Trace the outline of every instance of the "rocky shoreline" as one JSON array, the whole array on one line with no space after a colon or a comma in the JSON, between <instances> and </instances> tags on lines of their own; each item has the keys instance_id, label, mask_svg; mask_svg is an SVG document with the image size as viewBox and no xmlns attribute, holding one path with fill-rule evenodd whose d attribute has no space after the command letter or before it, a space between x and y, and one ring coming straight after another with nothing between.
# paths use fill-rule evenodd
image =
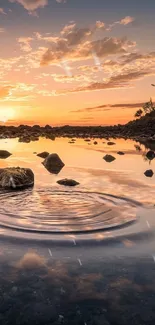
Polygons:
<instances>
[{"instance_id":1,"label":"rocky shoreline","mask_svg":"<svg viewBox=\"0 0 155 325\"><path fill-rule=\"evenodd\" d=\"M38 141L40 137L44 137L50 139L54 141L56 137L80 138L88 139L92 139L97 138L109 140L111 138L118 138L131 139L140 142L144 144L148 142L151 144L155 144L155 112L150 113L138 119L131 121L124 125L119 124L112 126L70 126L68 125L60 127L54 127L47 125L44 127L37 125L32 126L22 125L16 127L14 126L0 126L0 139L13 138L19 138L19 142L23 142L28 143L32 141Z\"/></svg>"}]
</instances>

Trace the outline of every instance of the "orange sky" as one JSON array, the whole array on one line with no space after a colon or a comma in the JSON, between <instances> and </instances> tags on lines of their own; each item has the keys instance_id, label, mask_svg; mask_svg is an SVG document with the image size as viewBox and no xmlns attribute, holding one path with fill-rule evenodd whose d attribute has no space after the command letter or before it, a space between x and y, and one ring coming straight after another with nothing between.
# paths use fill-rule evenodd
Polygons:
<instances>
[{"instance_id":1,"label":"orange sky","mask_svg":"<svg viewBox=\"0 0 155 325\"><path fill-rule=\"evenodd\" d=\"M154 90L151 84L155 82L154 78L155 68L155 54L151 31L154 23L153 17L150 13L154 6L153 1L149 10L150 19L147 15L144 21L144 12L135 12L133 0L129 6L121 7L117 14L112 11L100 1L86 0L85 4L80 0L77 7L72 6L67 2L54 0L53 4L46 0L16 0L12 1L6 0L1 0L2 4L0 11L0 35L2 47L0 55L0 124L44 124L59 125L67 124L74 125L105 125L126 122L133 118L135 111L145 102L149 100L150 96L154 99L153 94ZM120 0L116 1L119 9Z\"/></svg>"}]
</instances>

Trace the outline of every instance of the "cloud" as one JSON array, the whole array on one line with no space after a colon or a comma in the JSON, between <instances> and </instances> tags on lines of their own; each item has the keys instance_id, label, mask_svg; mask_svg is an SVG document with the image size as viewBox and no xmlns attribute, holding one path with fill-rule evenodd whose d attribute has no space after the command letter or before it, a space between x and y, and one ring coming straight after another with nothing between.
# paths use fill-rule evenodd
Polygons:
<instances>
[{"instance_id":1,"label":"cloud","mask_svg":"<svg viewBox=\"0 0 155 325\"><path fill-rule=\"evenodd\" d=\"M18 38L18 43L20 43L21 50L25 52L30 52L32 49L30 43L33 39L34 38L28 37L22 37Z\"/></svg>"},{"instance_id":2,"label":"cloud","mask_svg":"<svg viewBox=\"0 0 155 325\"><path fill-rule=\"evenodd\" d=\"M3 8L0 8L0 14L2 14L6 15L6 13Z\"/></svg>"},{"instance_id":3,"label":"cloud","mask_svg":"<svg viewBox=\"0 0 155 325\"><path fill-rule=\"evenodd\" d=\"M85 40L85 37L90 35L89 29L78 29L76 33L72 31L72 32L65 35L65 39L61 38L58 39L56 44L52 45L43 55L41 61L41 65L44 66L51 64L55 64L59 63L63 59L74 61L83 60L87 59L92 58L92 53L99 57L105 57L109 55L113 55L126 53L127 49L130 47L135 46L135 43L128 40L127 38L105 37L102 39L92 41L88 40Z\"/></svg>"},{"instance_id":4,"label":"cloud","mask_svg":"<svg viewBox=\"0 0 155 325\"><path fill-rule=\"evenodd\" d=\"M96 28L100 29L105 27L105 23L100 21L96 21Z\"/></svg>"},{"instance_id":5,"label":"cloud","mask_svg":"<svg viewBox=\"0 0 155 325\"><path fill-rule=\"evenodd\" d=\"M88 85L75 88L71 89L67 89L58 91L57 93L61 94L72 93L94 91L109 89L118 89L127 87L131 87L131 82L134 81L138 80L145 76L148 76L153 74L153 71L139 70L135 71L127 71L124 73L112 76L107 80L109 81L98 82L92 83Z\"/></svg>"},{"instance_id":6,"label":"cloud","mask_svg":"<svg viewBox=\"0 0 155 325\"><path fill-rule=\"evenodd\" d=\"M134 17L128 16L127 16L121 20L120 21L119 23L122 25L127 25L131 23L135 20Z\"/></svg>"},{"instance_id":7,"label":"cloud","mask_svg":"<svg viewBox=\"0 0 155 325\"><path fill-rule=\"evenodd\" d=\"M10 0L10 2L16 2L22 5L23 5L24 8L29 11L33 11L41 7L43 8L44 7L48 4L48 0Z\"/></svg>"},{"instance_id":8,"label":"cloud","mask_svg":"<svg viewBox=\"0 0 155 325\"><path fill-rule=\"evenodd\" d=\"M71 113L79 113L95 111L109 111L113 109L113 108L130 109L134 108L138 108L142 107L144 103L142 102L138 102L140 103L126 103L110 104L105 104L98 106L91 107L87 107L83 109L80 109L71 111Z\"/></svg>"},{"instance_id":9,"label":"cloud","mask_svg":"<svg viewBox=\"0 0 155 325\"><path fill-rule=\"evenodd\" d=\"M10 95L11 91L13 88L12 86L3 86L5 87L0 87L0 100L4 98L5 98Z\"/></svg>"},{"instance_id":10,"label":"cloud","mask_svg":"<svg viewBox=\"0 0 155 325\"><path fill-rule=\"evenodd\" d=\"M90 82L90 78L89 75L79 74L70 76L66 75L53 74L49 75L54 79L54 81L62 83L66 83L79 82Z\"/></svg>"},{"instance_id":11,"label":"cloud","mask_svg":"<svg viewBox=\"0 0 155 325\"><path fill-rule=\"evenodd\" d=\"M130 16L127 16L125 17L119 21L113 22L115 23L109 24L109 26L105 29L108 31L112 31L110 30L118 24L126 26L127 25L131 23L135 20L135 18Z\"/></svg>"}]
</instances>

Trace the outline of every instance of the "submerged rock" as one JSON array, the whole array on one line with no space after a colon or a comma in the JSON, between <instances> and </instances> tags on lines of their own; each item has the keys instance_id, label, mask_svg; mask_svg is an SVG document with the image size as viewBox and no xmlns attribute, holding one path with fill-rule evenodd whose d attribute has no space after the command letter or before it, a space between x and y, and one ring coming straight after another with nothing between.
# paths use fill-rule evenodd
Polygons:
<instances>
[{"instance_id":1,"label":"submerged rock","mask_svg":"<svg viewBox=\"0 0 155 325\"><path fill-rule=\"evenodd\" d=\"M7 189L21 189L29 187L34 185L34 175L32 170L28 168L12 167L10 168L0 168L0 187Z\"/></svg>"},{"instance_id":2,"label":"submerged rock","mask_svg":"<svg viewBox=\"0 0 155 325\"><path fill-rule=\"evenodd\" d=\"M149 160L153 160L155 157L155 152L151 150L147 152L146 156Z\"/></svg>"},{"instance_id":3,"label":"submerged rock","mask_svg":"<svg viewBox=\"0 0 155 325\"><path fill-rule=\"evenodd\" d=\"M154 174L152 170L150 169L151 170L146 170L144 174L145 174L146 177L152 177Z\"/></svg>"},{"instance_id":4,"label":"submerged rock","mask_svg":"<svg viewBox=\"0 0 155 325\"><path fill-rule=\"evenodd\" d=\"M54 174L58 174L65 165L58 155L59 154L54 153L49 155L48 155L44 161L42 163L48 171Z\"/></svg>"},{"instance_id":5,"label":"submerged rock","mask_svg":"<svg viewBox=\"0 0 155 325\"><path fill-rule=\"evenodd\" d=\"M48 158L49 153L45 151L43 152L42 152L38 154L37 155L37 156L45 159L47 156Z\"/></svg>"},{"instance_id":6,"label":"submerged rock","mask_svg":"<svg viewBox=\"0 0 155 325\"><path fill-rule=\"evenodd\" d=\"M66 186L75 186L80 184L76 181L71 179L63 179L56 182L58 183L58 184Z\"/></svg>"},{"instance_id":7,"label":"submerged rock","mask_svg":"<svg viewBox=\"0 0 155 325\"><path fill-rule=\"evenodd\" d=\"M115 156L109 155L108 154L104 156L103 159L107 162L111 162L115 160L117 158L113 157Z\"/></svg>"},{"instance_id":8,"label":"submerged rock","mask_svg":"<svg viewBox=\"0 0 155 325\"><path fill-rule=\"evenodd\" d=\"M108 144L107 145L111 146L109 145L115 145L116 143L110 141L106 143Z\"/></svg>"},{"instance_id":9,"label":"submerged rock","mask_svg":"<svg viewBox=\"0 0 155 325\"><path fill-rule=\"evenodd\" d=\"M125 155L125 153L121 151L118 151L117 154L120 155Z\"/></svg>"},{"instance_id":10,"label":"submerged rock","mask_svg":"<svg viewBox=\"0 0 155 325\"><path fill-rule=\"evenodd\" d=\"M5 159L9 157L11 155L13 155L11 153L5 150L0 150L0 159Z\"/></svg>"}]
</instances>

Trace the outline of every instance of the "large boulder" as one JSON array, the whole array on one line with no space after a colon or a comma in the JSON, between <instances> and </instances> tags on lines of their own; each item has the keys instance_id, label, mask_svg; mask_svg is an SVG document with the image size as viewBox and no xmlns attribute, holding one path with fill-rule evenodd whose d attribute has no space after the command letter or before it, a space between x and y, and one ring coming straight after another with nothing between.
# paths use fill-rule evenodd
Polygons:
<instances>
[{"instance_id":1,"label":"large boulder","mask_svg":"<svg viewBox=\"0 0 155 325\"><path fill-rule=\"evenodd\" d=\"M37 155L37 156L45 159L45 158L49 156L49 153L45 151L43 152L42 152L38 154Z\"/></svg>"},{"instance_id":2,"label":"large boulder","mask_svg":"<svg viewBox=\"0 0 155 325\"><path fill-rule=\"evenodd\" d=\"M103 159L107 162L111 162L115 160L117 158L113 157L115 156L109 155L108 154L104 156Z\"/></svg>"},{"instance_id":3,"label":"large boulder","mask_svg":"<svg viewBox=\"0 0 155 325\"><path fill-rule=\"evenodd\" d=\"M48 155L44 161L42 162L44 163L42 163L49 172L54 174L58 174L65 165L58 155L59 154L54 153L49 155Z\"/></svg>"},{"instance_id":4,"label":"large boulder","mask_svg":"<svg viewBox=\"0 0 155 325\"><path fill-rule=\"evenodd\" d=\"M5 189L14 189L19 190L17 189L22 189L33 186L34 184L34 175L31 169L27 168L13 167L9 168L0 168L0 187L4 188Z\"/></svg>"},{"instance_id":5,"label":"large boulder","mask_svg":"<svg viewBox=\"0 0 155 325\"><path fill-rule=\"evenodd\" d=\"M75 186L80 184L76 181L71 179L63 179L56 182L60 185L69 186Z\"/></svg>"},{"instance_id":6,"label":"large boulder","mask_svg":"<svg viewBox=\"0 0 155 325\"><path fill-rule=\"evenodd\" d=\"M5 150L0 150L0 159L5 159L9 157L11 155L13 155L11 153Z\"/></svg>"}]
</instances>

